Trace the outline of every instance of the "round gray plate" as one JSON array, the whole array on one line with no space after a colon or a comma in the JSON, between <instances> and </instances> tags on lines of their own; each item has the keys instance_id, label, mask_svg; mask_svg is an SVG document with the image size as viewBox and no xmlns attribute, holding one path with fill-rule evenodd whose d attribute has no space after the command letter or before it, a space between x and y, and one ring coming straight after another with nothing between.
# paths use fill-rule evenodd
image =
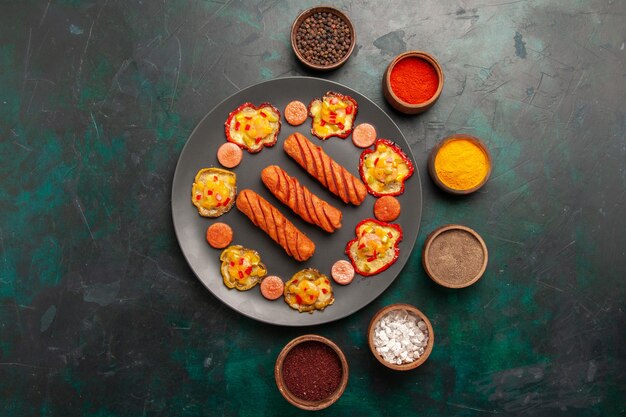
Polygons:
<instances>
[{"instance_id":1,"label":"round gray plate","mask_svg":"<svg viewBox=\"0 0 626 417\"><path fill-rule=\"evenodd\" d=\"M237 175L238 190L249 188L254 190L274 205L316 244L316 253L306 262L296 262L278 245L236 208L216 219L202 218L191 202L191 188L196 172L205 167L220 167L216 157L217 148L225 142L224 123L229 113L244 102L251 102L256 105L269 101L282 112L290 101L299 100L306 104L328 91L334 91L354 97L359 105L356 124L367 122L375 126L379 137L386 138L398 143L415 165L415 160L401 131L383 110L365 96L340 84L321 79L304 77L290 77L263 82L240 91L225 100L208 113L193 131L182 151L174 175L172 191L172 212L175 231L185 258L202 283L219 299L235 310L251 318L276 325L302 326L326 323L348 316L367 305L382 293L396 278L409 258L417 237L420 222L422 201L420 179L416 165L414 174L407 182L404 194L398 197L402 205L402 214L396 222L402 226L404 235L398 260L386 271L370 277L356 276L353 282L348 286L333 285L335 302L324 310L305 314L292 309L281 299L270 301L263 298L257 286L246 292L228 289L223 283L220 273L220 251L210 247L205 240L206 229L211 223L219 221L228 223L234 230L234 243L257 250L271 275L279 275L285 282L298 270L309 267L316 268L329 276L332 264L339 259L348 259L344 253L346 244L355 237L355 226L363 219L373 217L374 196L369 195L359 207L345 204L313 179L283 151L283 141L297 130L322 148L326 153L359 178L358 165L361 149L354 146L350 137L343 140L335 137L323 142L310 134L310 119L299 127L293 127L283 121L278 140L275 146L254 155L244 151L242 163L233 170ZM272 164L277 164L317 195L343 211L342 228L330 234L303 221L288 208L279 202L265 187L260 178L261 169Z\"/></svg>"}]
</instances>

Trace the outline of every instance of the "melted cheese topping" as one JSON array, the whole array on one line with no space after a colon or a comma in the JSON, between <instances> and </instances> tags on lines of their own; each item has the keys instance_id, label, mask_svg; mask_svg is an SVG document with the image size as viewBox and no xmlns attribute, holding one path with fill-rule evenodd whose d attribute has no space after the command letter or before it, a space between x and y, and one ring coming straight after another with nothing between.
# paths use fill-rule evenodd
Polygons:
<instances>
[{"instance_id":1,"label":"melted cheese topping","mask_svg":"<svg viewBox=\"0 0 626 417\"><path fill-rule=\"evenodd\" d=\"M237 143L251 149L257 149L263 146L264 143L272 142L279 127L279 115L270 107L264 107L257 109L248 107L235 114L230 123L229 130L231 139Z\"/></svg>"},{"instance_id":2,"label":"melted cheese topping","mask_svg":"<svg viewBox=\"0 0 626 417\"><path fill-rule=\"evenodd\" d=\"M362 169L364 174L363 176L369 187L374 191L381 194L390 194L399 192L405 179L410 176L410 170L408 165L402 157L398 154L394 148L379 142L374 152L367 154L364 159Z\"/></svg>"},{"instance_id":3,"label":"melted cheese topping","mask_svg":"<svg viewBox=\"0 0 626 417\"><path fill-rule=\"evenodd\" d=\"M313 130L319 137L326 138L334 134L339 134L352 129L355 112L354 111L354 104L350 101L346 100L342 100L337 97L331 96L326 96L321 100L314 100L311 105L310 111L313 118Z\"/></svg>"},{"instance_id":4,"label":"melted cheese topping","mask_svg":"<svg viewBox=\"0 0 626 417\"><path fill-rule=\"evenodd\" d=\"M395 255L395 247L401 234L396 228L385 226L369 221L362 224L357 230L357 241L349 247L350 256L359 272L371 273L380 269L389 263L394 261Z\"/></svg>"},{"instance_id":5,"label":"melted cheese topping","mask_svg":"<svg viewBox=\"0 0 626 417\"><path fill-rule=\"evenodd\" d=\"M261 258L257 251L245 248L239 245L235 245L227 248L221 254L220 259L222 262L221 271L224 283L229 288L235 288L242 291L250 289L260 282L262 277L267 274L266 266L261 262Z\"/></svg>"},{"instance_id":6,"label":"melted cheese topping","mask_svg":"<svg viewBox=\"0 0 626 417\"><path fill-rule=\"evenodd\" d=\"M314 269L309 268L298 272L285 284L285 289L284 293L285 301L293 308L303 312L311 312L314 310L321 310L334 302L334 298L330 281L327 276Z\"/></svg>"},{"instance_id":7,"label":"melted cheese topping","mask_svg":"<svg viewBox=\"0 0 626 417\"><path fill-rule=\"evenodd\" d=\"M193 204L200 208L212 211L219 211L219 214L228 211L234 200L236 192L236 175L232 172L216 168L208 168L199 171L192 186L192 198Z\"/></svg>"},{"instance_id":8,"label":"melted cheese topping","mask_svg":"<svg viewBox=\"0 0 626 417\"><path fill-rule=\"evenodd\" d=\"M236 175L232 172L217 168L207 168L199 171L192 186L192 202L199 209L203 209L208 211L210 217L215 217L228 211L234 202L236 191Z\"/></svg>"}]
</instances>

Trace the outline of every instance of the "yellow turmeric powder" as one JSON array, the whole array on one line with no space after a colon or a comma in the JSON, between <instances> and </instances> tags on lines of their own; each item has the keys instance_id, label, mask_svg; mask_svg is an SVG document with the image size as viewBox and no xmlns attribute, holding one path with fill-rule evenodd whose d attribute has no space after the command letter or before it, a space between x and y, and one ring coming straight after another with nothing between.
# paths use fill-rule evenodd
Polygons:
<instances>
[{"instance_id":1,"label":"yellow turmeric powder","mask_svg":"<svg viewBox=\"0 0 626 417\"><path fill-rule=\"evenodd\" d=\"M463 138L459 138L446 142L438 151L435 158L435 171L438 177L443 184L452 189L459 190L468 190L480 184L485 178L489 171L490 165L488 157L482 148L472 140Z\"/></svg>"}]
</instances>

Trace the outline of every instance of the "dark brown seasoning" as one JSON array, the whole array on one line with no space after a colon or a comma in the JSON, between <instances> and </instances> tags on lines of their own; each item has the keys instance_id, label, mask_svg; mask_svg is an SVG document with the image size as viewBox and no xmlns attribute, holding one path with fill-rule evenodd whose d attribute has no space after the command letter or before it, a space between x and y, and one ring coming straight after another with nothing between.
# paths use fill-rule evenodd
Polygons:
<instances>
[{"instance_id":1,"label":"dark brown seasoning","mask_svg":"<svg viewBox=\"0 0 626 417\"><path fill-rule=\"evenodd\" d=\"M292 394L301 399L311 401L318 401L328 398L340 387L343 372L340 360L336 352L330 347L322 343L314 341L308 341L294 346L285 357L282 367L282 373L285 385Z\"/></svg>"},{"instance_id":2,"label":"dark brown seasoning","mask_svg":"<svg viewBox=\"0 0 626 417\"><path fill-rule=\"evenodd\" d=\"M473 235L466 231L457 229L445 231L436 237L431 244L428 255L428 260L433 274L442 280L454 284L460 284L468 282L475 278L481 270L484 260L484 253L481 244Z\"/></svg>"},{"instance_id":3,"label":"dark brown seasoning","mask_svg":"<svg viewBox=\"0 0 626 417\"><path fill-rule=\"evenodd\" d=\"M347 23L340 17L330 12L317 12L305 19L299 27L296 34L296 45L298 49L307 61L317 65L331 65L342 59L348 52L351 42L350 30Z\"/></svg>"}]
</instances>

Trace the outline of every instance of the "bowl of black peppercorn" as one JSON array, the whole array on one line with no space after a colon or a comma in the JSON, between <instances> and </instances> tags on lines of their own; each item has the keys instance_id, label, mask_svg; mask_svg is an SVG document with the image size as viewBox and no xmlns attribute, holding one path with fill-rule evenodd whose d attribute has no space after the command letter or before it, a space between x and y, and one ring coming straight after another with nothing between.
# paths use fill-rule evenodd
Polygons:
<instances>
[{"instance_id":1,"label":"bowl of black peppercorn","mask_svg":"<svg viewBox=\"0 0 626 417\"><path fill-rule=\"evenodd\" d=\"M330 71L342 66L349 58L356 43L356 36L353 24L345 13L333 7L321 6L305 10L297 17L292 26L291 33L291 43L293 51L300 62L309 69L321 71Z\"/></svg>"}]
</instances>

